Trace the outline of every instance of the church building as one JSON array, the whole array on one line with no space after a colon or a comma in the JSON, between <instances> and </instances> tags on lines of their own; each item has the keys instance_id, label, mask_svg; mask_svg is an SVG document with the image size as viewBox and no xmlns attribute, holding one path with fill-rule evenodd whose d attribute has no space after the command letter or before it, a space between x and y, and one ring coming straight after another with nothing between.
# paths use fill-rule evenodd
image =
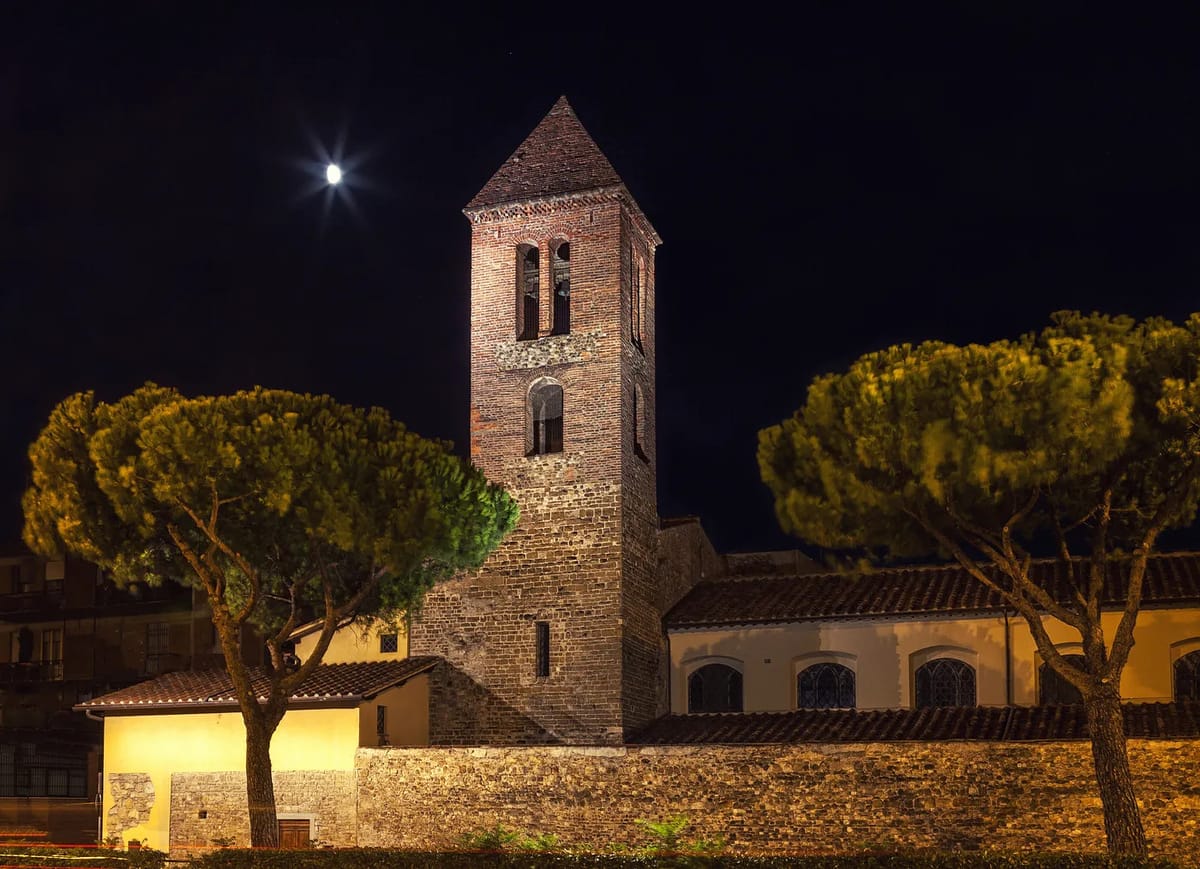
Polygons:
<instances>
[{"instance_id":1,"label":"church building","mask_svg":"<svg viewBox=\"0 0 1200 869\"><path fill-rule=\"evenodd\" d=\"M961 762L978 771L1005 753L1054 740L1071 759L1086 733L1077 694L1043 666L1024 621L957 566L904 567L855 576L828 573L796 551L732 555L716 553L696 518L661 519L656 498L656 230L563 97L464 208L471 227L470 459L517 499L521 522L479 570L438 586L403 624L343 628L316 674L295 697L272 743L279 816L288 836L339 844L436 844L438 831L407 815L403 831L386 820L400 791L430 801L471 763L472 794L455 791L434 811L445 824L479 792L499 803L539 799L540 786L517 787L524 768L548 777L582 769L608 819L639 816L602 793L637 756L650 766L676 764L654 787L661 807L711 799L713 829L733 823L721 813L734 806L743 839L770 849L802 848L820 821L788 822L830 780L799 789L796 769L816 769L848 745L945 743L944 757L964 757L962 745L986 744L988 751ZM227 676L217 670L168 674L77 706L104 721L104 832L182 854L226 837L245 841L244 731ZM1136 643L1122 682L1130 738L1179 744L1178 774L1200 765L1200 554L1158 555L1149 566ZM869 769L851 791L823 797L866 818L897 795L874 794ZM770 788L757 779L733 793L731 780L784 769L792 796L756 803ZM1035 566L1065 596L1081 564ZM488 758L508 758L501 798L486 789ZM1067 655L1080 653L1066 626L1052 623L1051 635ZM1124 577L1114 567L1108 595L1116 621ZM922 771L905 788L935 787L937 775ZM551 830L556 812L521 804ZM1097 822L1093 815L1067 818L1087 835ZM995 805L972 823L1010 811L999 795ZM295 653L304 659L312 636L300 630ZM1160 809L1164 828L1185 808ZM917 755L895 748L880 763ZM676 779L693 792L672 793Z\"/></svg>"}]
</instances>

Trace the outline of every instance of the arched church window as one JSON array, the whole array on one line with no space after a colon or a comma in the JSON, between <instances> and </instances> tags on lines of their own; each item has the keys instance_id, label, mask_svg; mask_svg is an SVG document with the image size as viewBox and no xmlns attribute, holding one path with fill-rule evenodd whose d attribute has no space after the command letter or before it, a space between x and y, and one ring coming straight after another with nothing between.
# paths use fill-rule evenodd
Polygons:
<instances>
[{"instance_id":1,"label":"arched church window","mask_svg":"<svg viewBox=\"0 0 1200 869\"><path fill-rule=\"evenodd\" d=\"M1039 669L1039 705L1074 705L1083 703L1081 694L1077 688L1052 669L1049 664L1043 663ZM1070 654L1062 656L1066 661L1082 668L1085 664L1085 657L1080 654Z\"/></svg>"},{"instance_id":2,"label":"arched church window","mask_svg":"<svg viewBox=\"0 0 1200 869\"><path fill-rule=\"evenodd\" d=\"M541 381L531 388L529 396L529 414L531 422L531 448L528 452L532 455L562 452L563 446L563 391L561 386L551 381Z\"/></svg>"},{"instance_id":3,"label":"arched church window","mask_svg":"<svg viewBox=\"0 0 1200 869\"><path fill-rule=\"evenodd\" d=\"M917 669L915 676L916 686L916 708L949 707L968 707L976 705L976 679L974 669L968 664L960 660L949 658L939 658L928 662Z\"/></svg>"},{"instance_id":4,"label":"arched church window","mask_svg":"<svg viewBox=\"0 0 1200 869\"><path fill-rule=\"evenodd\" d=\"M570 263L570 244L563 240L554 251L552 261L552 274L554 290L553 303L553 323L552 334L566 334L570 332L570 298L571 286Z\"/></svg>"},{"instance_id":5,"label":"arched church window","mask_svg":"<svg viewBox=\"0 0 1200 869\"><path fill-rule=\"evenodd\" d=\"M517 250L517 332L519 340L531 340L538 338L539 322L539 292L540 282L539 249L534 245L520 245Z\"/></svg>"},{"instance_id":6,"label":"arched church window","mask_svg":"<svg viewBox=\"0 0 1200 869\"><path fill-rule=\"evenodd\" d=\"M690 675L688 681L688 713L715 712L741 712L743 707L742 692L742 674L737 670L725 664L713 663L701 667Z\"/></svg>"},{"instance_id":7,"label":"arched church window","mask_svg":"<svg viewBox=\"0 0 1200 869\"><path fill-rule=\"evenodd\" d=\"M1196 650L1179 657L1174 664L1175 701L1187 700L1200 701L1200 650Z\"/></svg>"},{"instance_id":8,"label":"arched church window","mask_svg":"<svg viewBox=\"0 0 1200 869\"><path fill-rule=\"evenodd\" d=\"M833 663L819 663L805 668L797 677L797 707L803 709L851 708L856 707L856 685L854 672L844 665Z\"/></svg>"}]
</instances>

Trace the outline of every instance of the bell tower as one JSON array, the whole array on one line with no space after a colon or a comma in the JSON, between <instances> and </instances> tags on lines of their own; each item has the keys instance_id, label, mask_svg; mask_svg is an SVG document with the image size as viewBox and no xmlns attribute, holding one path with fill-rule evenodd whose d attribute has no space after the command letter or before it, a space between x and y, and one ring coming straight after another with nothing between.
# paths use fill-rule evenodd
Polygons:
<instances>
[{"instance_id":1,"label":"bell tower","mask_svg":"<svg viewBox=\"0 0 1200 869\"><path fill-rule=\"evenodd\" d=\"M520 524L478 572L434 588L411 625L411 653L440 655L445 661L430 690L430 736L435 745L538 742L588 744L619 743L627 734L665 711L661 619L656 588L657 531L655 423L654 256L660 238L563 97L463 210L471 224L471 458L491 479L504 485L520 504Z\"/></svg>"}]
</instances>

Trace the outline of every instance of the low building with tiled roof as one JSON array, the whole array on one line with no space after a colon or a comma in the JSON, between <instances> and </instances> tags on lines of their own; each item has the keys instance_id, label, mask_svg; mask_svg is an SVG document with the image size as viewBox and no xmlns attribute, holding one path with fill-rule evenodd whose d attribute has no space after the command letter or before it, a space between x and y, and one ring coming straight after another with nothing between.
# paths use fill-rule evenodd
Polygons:
<instances>
[{"instance_id":1,"label":"low building with tiled roof","mask_svg":"<svg viewBox=\"0 0 1200 869\"><path fill-rule=\"evenodd\" d=\"M911 709L945 706L1026 706L1078 702L1078 694L1042 662L1026 622L960 565L902 566L846 573L817 572L811 563L807 571L728 573L698 582L663 618L671 649L671 712L778 712L806 708ZM1122 677L1122 696L1132 702L1157 703L1196 699L1200 665L1200 555L1191 552L1154 555L1146 571L1138 638ZM1067 603L1088 562L1034 561L1030 572L1061 602ZM1123 607L1126 566L1119 561L1109 568L1104 594L1106 630L1113 630ZM1081 654L1079 635L1054 619L1046 619L1047 630L1064 655Z\"/></svg>"}]
</instances>

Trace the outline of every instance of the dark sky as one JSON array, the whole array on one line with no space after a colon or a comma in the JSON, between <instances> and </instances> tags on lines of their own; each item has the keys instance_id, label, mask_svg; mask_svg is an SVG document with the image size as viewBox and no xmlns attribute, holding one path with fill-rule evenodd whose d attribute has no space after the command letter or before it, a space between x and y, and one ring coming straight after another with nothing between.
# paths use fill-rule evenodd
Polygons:
<instances>
[{"instance_id":1,"label":"dark sky","mask_svg":"<svg viewBox=\"0 0 1200 869\"><path fill-rule=\"evenodd\" d=\"M0 541L18 538L26 449L57 400L84 388L112 400L149 379L192 393L231 391L256 384L332 394L347 403L382 405L420 433L467 441L468 225L460 209L564 92L664 239L657 270L660 513L700 515L719 548L738 550L784 546L754 462L756 432L799 407L810 379L890 342L913 340L985 341L1037 328L1061 307L1182 318L1200 307L1200 39L1194 21L1165 15L1101 19L1094 4L1076 14L968 4L917 13L913 5L797 4L791 14L724 5L718 14L596 4L492 6L497 15L475 15L464 4L392 5L346 12L342 5L196 4L26 4L6 6L0 53ZM356 207L310 194L320 151L342 140Z\"/></svg>"}]
</instances>

